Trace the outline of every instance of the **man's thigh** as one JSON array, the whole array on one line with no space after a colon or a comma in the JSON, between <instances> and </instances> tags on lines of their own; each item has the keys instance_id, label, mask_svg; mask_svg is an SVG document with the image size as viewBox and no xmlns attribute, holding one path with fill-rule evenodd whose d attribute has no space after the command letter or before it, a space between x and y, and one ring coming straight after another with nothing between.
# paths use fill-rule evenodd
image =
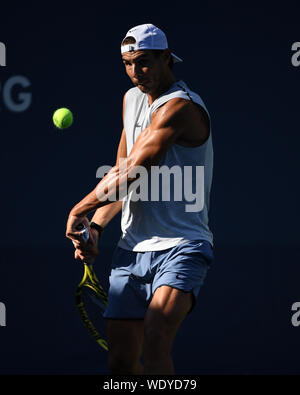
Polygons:
<instances>
[{"instance_id":1,"label":"man's thigh","mask_svg":"<svg viewBox=\"0 0 300 395\"><path fill-rule=\"evenodd\" d=\"M164 348L170 350L172 346L175 336L180 325L191 308L193 301L193 297L191 292L184 292L181 290L168 286L162 286L157 288L154 294L151 302L148 308L144 322L145 330L145 341L151 344L153 342L161 342Z\"/></svg>"}]
</instances>

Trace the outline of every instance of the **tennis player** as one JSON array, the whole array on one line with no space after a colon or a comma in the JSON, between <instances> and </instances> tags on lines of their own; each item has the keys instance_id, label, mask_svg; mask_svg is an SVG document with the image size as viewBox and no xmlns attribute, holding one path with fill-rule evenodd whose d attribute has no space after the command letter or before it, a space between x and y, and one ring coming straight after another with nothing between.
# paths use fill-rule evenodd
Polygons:
<instances>
[{"instance_id":1,"label":"tennis player","mask_svg":"<svg viewBox=\"0 0 300 395\"><path fill-rule=\"evenodd\" d=\"M91 192L71 210L67 225L66 236L76 242L75 257L93 263L98 253L98 239L103 230L114 216L122 209L121 227L122 234L113 255L108 296L109 300L105 316L107 323L107 337L109 348L109 368L112 374L175 374L171 353L175 336L186 315L191 311L213 259L213 236L208 225L208 215L213 163L213 149L209 114L201 98L181 80L177 81L173 73L173 64L183 61L169 49L166 37L162 30L151 24L143 24L130 29L121 43L121 53L126 72L134 85L123 97L123 129L118 148L116 164ZM134 188L129 188L141 178L133 171L138 165L146 169L146 176L157 166L170 169L175 165L184 172L186 166L194 169L189 181L203 198L200 210L187 209L189 201L184 196L181 200L176 197L172 183L160 183L161 191L171 185L168 202L161 198L152 200L133 199ZM80 223L84 223L90 229L90 242L85 246L80 240L80 234L75 227ZM205 170L202 180L194 174L197 167ZM95 211L91 224L86 215ZM121 162L126 161L125 171Z\"/></svg>"}]
</instances>

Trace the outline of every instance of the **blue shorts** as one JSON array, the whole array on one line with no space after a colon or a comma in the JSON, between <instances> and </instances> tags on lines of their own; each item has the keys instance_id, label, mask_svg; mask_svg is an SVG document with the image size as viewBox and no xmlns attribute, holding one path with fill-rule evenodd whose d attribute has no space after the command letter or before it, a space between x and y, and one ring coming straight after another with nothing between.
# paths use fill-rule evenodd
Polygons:
<instances>
[{"instance_id":1,"label":"blue shorts","mask_svg":"<svg viewBox=\"0 0 300 395\"><path fill-rule=\"evenodd\" d=\"M111 274L109 278L110 285L108 295L108 304L104 317L110 319L143 319L156 289L163 285L167 285L185 292L192 292L194 296L194 303L208 271L213 259L213 253L212 248L209 242L201 240L185 242L176 246L162 251L140 252L134 252L117 247L114 252L112 260L112 267Z\"/></svg>"}]
</instances>

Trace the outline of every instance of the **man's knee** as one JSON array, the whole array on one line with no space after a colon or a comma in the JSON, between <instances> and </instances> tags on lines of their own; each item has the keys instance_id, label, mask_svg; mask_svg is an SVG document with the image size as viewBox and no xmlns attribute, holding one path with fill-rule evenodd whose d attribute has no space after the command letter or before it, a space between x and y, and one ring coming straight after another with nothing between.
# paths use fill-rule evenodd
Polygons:
<instances>
[{"instance_id":1,"label":"man's knee","mask_svg":"<svg viewBox=\"0 0 300 395\"><path fill-rule=\"evenodd\" d=\"M158 354L169 354L171 351L174 339L178 329L182 322L190 307L191 299L191 295L179 291L170 287L162 287L157 289L147 312L144 322L144 354L151 355Z\"/></svg>"},{"instance_id":2,"label":"man's knee","mask_svg":"<svg viewBox=\"0 0 300 395\"><path fill-rule=\"evenodd\" d=\"M142 352L143 334L143 322L139 321L107 320L107 332L109 348L108 360L109 370L114 374L134 374L137 366L139 365L140 356Z\"/></svg>"},{"instance_id":3,"label":"man's knee","mask_svg":"<svg viewBox=\"0 0 300 395\"><path fill-rule=\"evenodd\" d=\"M156 321L152 321L148 322L145 326L144 337L144 355L149 355L147 356L162 354L168 354L171 352L174 336L175 329L168 325L162 320L158 320Z\"/></svg>"}]
</instances>

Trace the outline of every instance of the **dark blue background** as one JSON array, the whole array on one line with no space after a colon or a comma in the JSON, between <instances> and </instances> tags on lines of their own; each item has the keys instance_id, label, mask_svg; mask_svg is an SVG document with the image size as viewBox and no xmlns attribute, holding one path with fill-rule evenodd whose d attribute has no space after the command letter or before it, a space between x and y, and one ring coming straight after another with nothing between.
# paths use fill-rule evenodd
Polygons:
<instances>
[{"instance_id":1,"label":"dark blue background","mask_svg":"<svg viewBox=\"0 0 300 395\"><path fill-rule=\"evenodd\" d=\"M0 87L13 75L24 75L31 81L32 103L27 112L13 113L6 107L0 90L1 169L1 228L0 299L7 307L7 326L0 328L0 373L106 373L106 354L98 349L79 320L74 304L74 290L81 276L81 265L74 263L72 245L64 236L68 211L96 185L96 172L98 165L113 164L122 128L122 97L131 84L121 62L120 43L129 28L141 23L153 23L166 32L170 48L185 61L174 68L176 77L183 80L202 97L211 113L215 156L210 222L215 238L215 262L200 293L196 309L186 320L177 337L174 352L177 373L238 373L299 373L300 328L291 325L291 305L300 299L299 234L299 86L300 69L291 64L291 45L300 39L298 15L300 7L296 2L272 3L167 1L160 4L127 2L110 4L105 7L38 5L1 9L0 40L7 46L7 67L0 67ZM97 273L106 282L111 254L120 234L119 215L106 230L101 241L103 256L98 260ZM70 108L74 114L74 126L62 132L53 127L51 119L54 110L63 106Z\"/></svg>"}]
</instances>

